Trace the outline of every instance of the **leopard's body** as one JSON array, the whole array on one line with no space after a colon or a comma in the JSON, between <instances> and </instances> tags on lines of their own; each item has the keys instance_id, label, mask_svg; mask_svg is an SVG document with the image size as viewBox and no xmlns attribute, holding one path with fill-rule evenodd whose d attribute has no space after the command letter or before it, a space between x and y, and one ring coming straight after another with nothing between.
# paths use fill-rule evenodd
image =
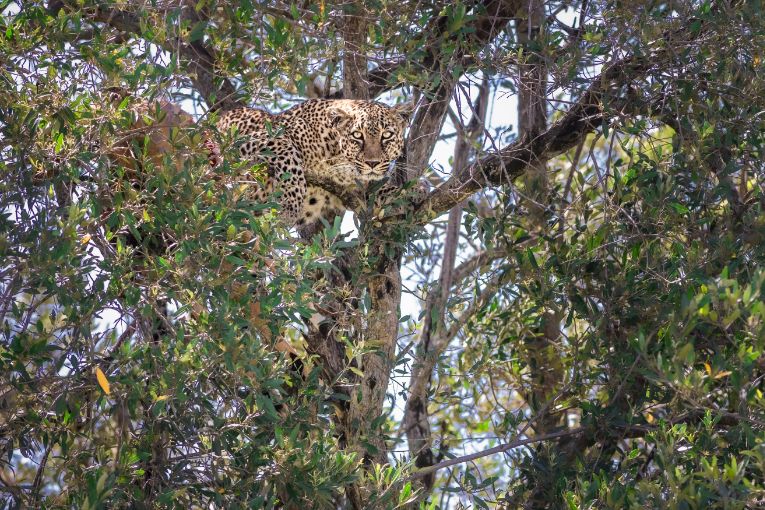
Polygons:
<instances>
[{"instance_id":1,"label":"leopard's body","mask_svg":"<svg viewBox=\"0 0 765 510\"><path fill-rule=\"evenodd\" d=\"M256 200L265 200L276 188L282 192L280 200L284 222L301 226L317 224L320 219L355 208L358 204L348 203L347 197L355 194L359 187L384 178L393 161L402 154L409 106L390 107L373 101L351 100L328 100L314 99L302 103L279 114L248 108L236 109L223 114L216 125L221 132L234 131L243 141L240 147L241 155L251 161L267 163L269 178L266 186L256 192Z\"/></svg>"}]
</instances>

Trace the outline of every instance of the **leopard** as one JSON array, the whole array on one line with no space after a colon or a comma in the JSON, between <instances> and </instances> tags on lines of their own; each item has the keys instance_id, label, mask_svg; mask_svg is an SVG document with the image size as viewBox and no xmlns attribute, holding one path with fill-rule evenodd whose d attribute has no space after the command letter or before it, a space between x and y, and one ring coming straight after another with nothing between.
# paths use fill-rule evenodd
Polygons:
<instances>
[{"instance_id":1,"label":"leopard","mask_svg":"<svg viewBox=\"0 0 765 510\"><path fill-rule=\"evenodd\" d=\"M264 185L255 190L253 197L256 201L265 201L275 192L279 192L280 220L288 226L296 226L300 234L315 233L322 223L349 210L357 212L367 205L364 193L367 187L384 179L396 160L402 156L405 148L405 133L413 108L413 103L402 103L392 107L376 101L345 99L309 99L282 112L274 114L260 109L244 107L227 111L220 115L216 125L218 132L232 134L239 142L240 156L247 161L266 164L267 178ZM393 185L385 184L378 190L379 200L391 194Z\"/></svg>"}]
</instances>

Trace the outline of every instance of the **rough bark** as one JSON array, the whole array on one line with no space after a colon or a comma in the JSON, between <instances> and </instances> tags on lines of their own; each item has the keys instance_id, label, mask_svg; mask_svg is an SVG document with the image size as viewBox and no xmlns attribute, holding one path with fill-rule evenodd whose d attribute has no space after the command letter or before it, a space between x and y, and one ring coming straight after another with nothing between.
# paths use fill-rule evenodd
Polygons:
<instances>
[{"instance_id":1,"label":"rough bark","mask_svg":"<svg viewBox=\"0 0 765 510\"><path fill-rule=\"evenodd\" d=\"M533 42L539 40L545 15L543 0L534 0L522 8L516 28L518 44L523 48L527 60L519 65L518 92L519 133L527 139L533 139L545 131L547 124L546 99L547 75L547 67L542 56L531 50ZM526 203L536 227L543 227L549 185L545 158L541 157L531 161L523 177Z\"/></svg>"},{"instance_id":2,"label":"rough bark","mask_svg":"<svg viewBox=\"0 0 765 510\"><path fill-rule=\"evenodd\" d=\"M387 448L377 431L371 429L371 423L381 415L383 408L391 370L395 361L395 349L398 330L401 283L399 257L382 257L377 273L370 278L367 288L371 298L371 311L367 319L367 326L363 333L363 339L374 351L363 356L361 369L364 375L357 388L352 393L346 421L346 431L350 434L348 442L358 444L361 440L367 444L365 458L380 463L388 463Z\"/></svg>"},{"instance_id":3,"label":"rough bark","mask_svg":"<svg viewBox=\"0 0 765 510\"><path fill-rule=\"evenodd\" d=\"M370 96L368 81L367 58L365 53L367 24L363 2L349 4L346 8L345 16L342 22L343 46L343 97L347 99L351 98L368 100Z\"/></svg>"},{"instance_id":4,"label":"rough bark","mask_svg":"<svg viewBox=\"0 0 765 510\"><path fill-rule=\"evenodd\" d=\"M388 90L394 86L389 80L401 67L406 60L400 59L382 63L376 68L368 72L367 83L368 94L369 98L374 98ZM338 99L346 98L346 90L343 88L328 95L327 98Z\"/></svg>"}]
</instances>

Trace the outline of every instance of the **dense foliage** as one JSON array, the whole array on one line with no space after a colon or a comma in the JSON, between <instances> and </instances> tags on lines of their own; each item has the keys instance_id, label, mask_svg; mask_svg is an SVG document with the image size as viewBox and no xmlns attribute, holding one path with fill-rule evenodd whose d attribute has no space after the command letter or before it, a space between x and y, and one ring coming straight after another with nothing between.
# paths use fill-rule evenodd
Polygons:
<instances>
[{"instance_id":1,"label":"dense foliage","mask_svg":"<svg viewBox=\"0 0 765 510\"><path fill-rule=\"evenodd\" d=\"M158 2L5 2L0 6L0 508L761 508L765 503L765 77L765 19L761 2L737 0L657 2L570 1L264 2L215 0ZM237 158L236 142L213 128L218 113L245 104L279 111L308 97L377 98L385 103L416 100L406 151L390 177L403 188L392 207L357 214L352 234L338 217L310 240L281 225L277 203L256 203L250 195L266 169ZM221 145L221 165L211 169L207 139Z\"/></svg>"}]
</instances>

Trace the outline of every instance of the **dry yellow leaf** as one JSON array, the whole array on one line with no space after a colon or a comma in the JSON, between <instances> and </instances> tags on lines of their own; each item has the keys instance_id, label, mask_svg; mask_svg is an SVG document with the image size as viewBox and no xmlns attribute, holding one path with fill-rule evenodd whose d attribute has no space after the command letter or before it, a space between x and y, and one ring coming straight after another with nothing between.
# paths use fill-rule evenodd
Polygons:
<instances>
[{"instance_id":1,"label":"dry yellow leaf","mask_svg":"<svg viewBox=\"0 0 765 510\"><path fill-rule=\"evenodd\" d=\"M705 362L704 365L706 371L709 376L711 376L711 368L710 364Z\"/></svg>"},{"instance_id":2,"label":"dry yellow leaf","mask_svg":"<svg viewBox=\"0 0 765 510\"><path fill-rule=\"evenodd\" d=\"M731 374L733 372L729 371L721 371L714 376L714 379L719 379L727 376Z\"/></svg>"},{"instance_id":3,"label":"dry yellow leaf","mask_svg":"<svg viewBox=\"0 0 765 510\"><path fill-rule=\"evenodd\" d=\"M85 234L81 239L80 241L82 245L84 245L88 244L91 239L91 235L89 234Z\"/></svg>"},{"instance_id":4,"label":"dry yellow leaf","mask_svg":"<svg viewBox=\"0 0 765 510\"><path fill-rule=\"evenodd\" d=\"M110 395L110 385L108 380L102 370L97 366L95 370L96 374L97 381L99 385L106 395Z\"/></svg>"}]
</instances>

